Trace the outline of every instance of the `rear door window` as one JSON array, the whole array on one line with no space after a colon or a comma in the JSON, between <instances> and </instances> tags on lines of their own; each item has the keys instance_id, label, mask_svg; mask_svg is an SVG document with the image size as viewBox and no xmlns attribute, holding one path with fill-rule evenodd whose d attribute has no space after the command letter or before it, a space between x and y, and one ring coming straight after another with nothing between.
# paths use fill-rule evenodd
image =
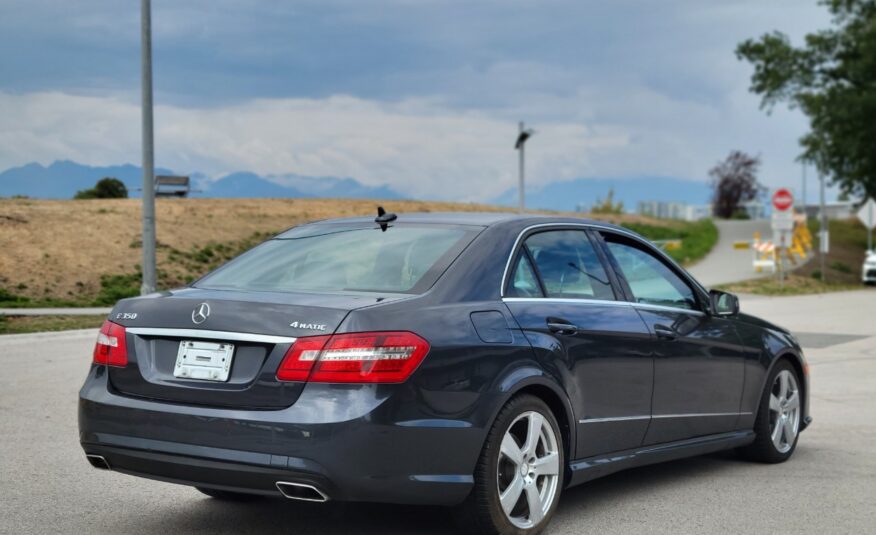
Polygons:
<instances>
[{"instance_id":1,"label":"rear door window","mask_svg":"<svg viewBox=\"0 0 876 535\"><path fill-rule=\"evenodd\" d=\"M615 298L609 279L592 243L584 230L557 230L541 232L530 236L524 243L525 253L520 255L521 261L528 256L532 259L546 297L611 300ZM517 285L517 273L512 284Z\"/></svg>"}]
</instances>

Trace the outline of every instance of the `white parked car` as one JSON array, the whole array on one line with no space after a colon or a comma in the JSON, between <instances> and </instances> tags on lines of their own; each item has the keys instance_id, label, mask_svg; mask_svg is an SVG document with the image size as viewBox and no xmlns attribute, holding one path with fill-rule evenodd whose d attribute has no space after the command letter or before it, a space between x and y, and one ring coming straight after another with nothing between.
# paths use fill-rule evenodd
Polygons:
<instances>
[{"instance_id":1,"label":"white parked car","mask_svg":"<svg viewBox=\"0 0 876 535\"><path fill-rule=\"evenodd\" d=\"M862 267L862 281L866 284L871 284L876 283L876 251L867 251L863 266Z\"/></svg>"}]
</instances>

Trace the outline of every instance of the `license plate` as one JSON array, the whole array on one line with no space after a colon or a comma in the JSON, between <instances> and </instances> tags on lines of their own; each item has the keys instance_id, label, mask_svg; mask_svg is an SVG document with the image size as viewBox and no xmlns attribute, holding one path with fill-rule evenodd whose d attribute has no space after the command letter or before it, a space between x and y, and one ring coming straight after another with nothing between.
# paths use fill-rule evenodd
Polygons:
<instances>
[{"instance_id":1,"label":"license plate","mask_svg":"<svg viewBox=\"0 0 876 535\"><path fill-rule=\"evenodd\" d=\"M174 370L174 376L178 378L223 382L228 380L232 361L234 348L234 344L194 341L181 341L179 348Z\"/></svg>"}]
</instances>

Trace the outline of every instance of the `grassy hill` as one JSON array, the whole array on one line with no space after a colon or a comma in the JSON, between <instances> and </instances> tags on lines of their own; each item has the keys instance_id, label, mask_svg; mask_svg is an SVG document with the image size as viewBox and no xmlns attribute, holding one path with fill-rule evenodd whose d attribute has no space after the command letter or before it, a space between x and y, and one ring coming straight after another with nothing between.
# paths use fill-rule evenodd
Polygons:
<instances>
[{"instance_id":1,"label":"grassy hill","mask_svg":"<svg viewBox=\"0 0 876 535\"><path fill-rule=\"evenodd\" d=\"M139 271L142 254L140 238L141 224L140 201L135 199L111 200L64 200L0 199L0 306L72 306L109 305L121 298L139 293ZM444 202L343 200L338 199L159 199L156 204L159 286L165 288L183 285L284 229L304 222L335 217L373 214L378 203L397 213L432 211L508 211L504 207ZM670 253L681 261L694 261L709 251L718 237L715 228L709 221L694 223L655 220L629 215L594 216L627 226L653 239L683 238L683 248Z\"/></svg>"}]
</instances>

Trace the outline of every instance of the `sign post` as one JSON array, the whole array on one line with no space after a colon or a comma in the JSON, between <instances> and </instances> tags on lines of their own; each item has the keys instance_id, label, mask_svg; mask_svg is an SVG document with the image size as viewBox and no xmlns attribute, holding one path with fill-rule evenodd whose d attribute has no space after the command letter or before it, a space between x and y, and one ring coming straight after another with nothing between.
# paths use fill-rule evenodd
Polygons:
<instances>
[{"instance_id":1,"label":"sign post","mask_svg":"<svg viewBox=\"0 0 876 535\"><path fill-rule=\"evenodd\" d=\"M774 192L771 199L773 208L771 220L771 225L773 233L773 239L776 247L778 260L777 267L779 274L780 287L784 285L784 259L785 251L791 246L793 238L793 232L795 221L792 207L794 202L793 196L789 190L785 188L780 188Z\"/></svg>"},{"instance_id":2,"label":"sign post","mask_svg":"<svg viewBox=\"0 0 876 535\"><path fill-rule=\"evenodd\" d=\"M868 238L867 251L873 251L873 230L876 225L876 202L870 197L863 205L857 213L857 216L868 230Z\"/></svg>"}]
</instances>

